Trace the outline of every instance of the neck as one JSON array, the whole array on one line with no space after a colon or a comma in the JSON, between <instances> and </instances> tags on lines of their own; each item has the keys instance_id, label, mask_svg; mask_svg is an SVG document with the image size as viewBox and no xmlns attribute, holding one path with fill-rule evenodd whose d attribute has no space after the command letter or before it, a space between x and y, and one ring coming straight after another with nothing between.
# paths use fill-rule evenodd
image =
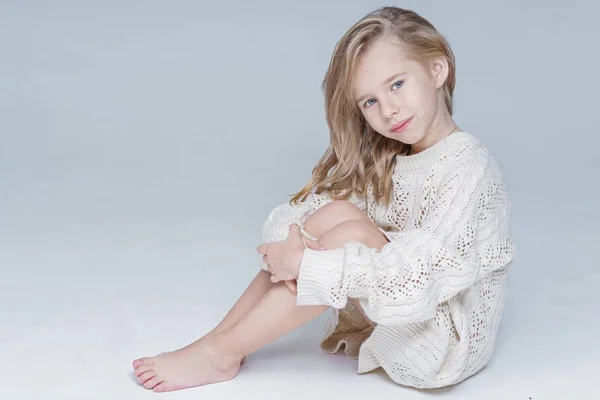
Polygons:
<instances>
[{"instance_id":1,"label":"neck","mask_svg":"<svg viewBox=\"0 0 600 400\"><path fill-rule=\"evenodd\" d=\"M424 150L451 134L460 130L444 106L446 112L436 118L432 124L427 134L418 142L412 145L409 154L415 154Z\"/></svg>"}]
</instances>

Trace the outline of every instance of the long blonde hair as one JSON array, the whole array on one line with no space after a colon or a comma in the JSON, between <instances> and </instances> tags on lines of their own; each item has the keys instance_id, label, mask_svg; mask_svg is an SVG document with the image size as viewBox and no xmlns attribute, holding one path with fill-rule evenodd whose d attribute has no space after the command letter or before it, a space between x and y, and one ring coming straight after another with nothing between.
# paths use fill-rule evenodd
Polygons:
<instances>
[{"instance_id":1,"label":"long blonde hair","mask_svg":"<svg viewBox=\"0 0 600 400\"><path fill-rule=\"evenodd\" d=\"M446 39L425 19L412 11L395 7L383 7L368 14L352 26L337 43L322 85L325 96L326 117L330 133L330 144L314 169L310 181L290 201L290 205L306 199L311 190L318 194L324 191L335 200L346 200L354 193L360 197L365 197L370 185L375 199L379 203L382 198L387 206L390 202L393 188L392 175L397 154L406 154L410 150L410 146L379 134L370 127L353 99L353 83L355 70L360 58L373 42L383 37L389 37L399 40L403 48L410 58L423 63L433 57L445 57L448 63L448 77L441 88L448 111L453 114L453 93L455 85L455 62L453 53Z\"/></svg>"}]
</instances>

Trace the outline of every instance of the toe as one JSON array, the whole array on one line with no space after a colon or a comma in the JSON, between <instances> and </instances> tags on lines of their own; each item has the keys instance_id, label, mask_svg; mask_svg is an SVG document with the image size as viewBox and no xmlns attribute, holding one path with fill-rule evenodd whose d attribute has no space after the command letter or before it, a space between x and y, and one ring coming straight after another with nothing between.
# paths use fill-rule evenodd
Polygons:
<instances>
[{"instance_id":1,"label":"toe","mask_svg":"<svg viewBox=\"0 0 600 400\"><path fill-rule=\"evenodd\" d=\"M142 358L138 359L133 362L133 367L136 368L142 365L151 364L153 364L154 360L154 357L145 357L147 358Z\"/></svg>"},{"instance_id":2,"label":"toe","mask_svg":"<svg viewBox=\"0 0 600 400\"><path fill-rule=\"evenodd\" d=\"M160 378L156 377L150 379L143 384L144 387L148 389L152 389L159 384L163 382Z\"/></svg>"},{"instance_id":3,"label":"toe","mask_svg":"<svg viewBox=\"0 0 600 400\"><path fill-rule=\"evenodd\" d=\"M138 380L142 385L150 379L156 377L157 374L156 373L154 370L150 370L143 373L138 377Z\"/></svg>"},{"instance_id":4,"label":"toe","mask_svg":"<svg viewBox=\"0 0 600 400\"><path fill-rule=\"evenodd\" d=\"M134 374L138 377L143 373L147 371L151 370L155 367L154 366L149 364L145 364L140 366L135 369Z\"/></svg>"},{"instance_id":5,"label":"toe","mask_svg":"<svg viewBox=\"0 0 600 400\"><path fill-rule=\"evenodd\" d=\"M168 382L162 382L154 387L153 390L155 392L166 392L175 390L175 388L167 383Z\"/></svg>"}]
</instances>

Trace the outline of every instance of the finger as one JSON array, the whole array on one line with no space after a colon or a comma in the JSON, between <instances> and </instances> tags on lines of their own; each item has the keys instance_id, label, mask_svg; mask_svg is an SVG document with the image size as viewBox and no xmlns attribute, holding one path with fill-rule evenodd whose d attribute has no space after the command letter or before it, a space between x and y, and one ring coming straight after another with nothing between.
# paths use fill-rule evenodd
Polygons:
<instances>
[{"instance_id":1,"label":"finger","mask_svg":"<svg viewBox=\"0 0 600 400\"><path fill-rule=\"evenodd\" d=\"M312 240L306 240L307 247L314 250L318 250L318 249L320 245L319 243Z\"/></svg>"},{"instance_id":2,"label":"finger","mask_svg":"<svg viewBox=\"0 0 600 400\"><path fill-rule=\"evenodd\" d=\"M298 224L291 224L289 228L289 231L293 233L300 233L300 228Z\"/></svg>"},{"instance_id":3,"label":"finger","mask_svg":"<svg viewBox=\"0 0 600 400\"><path fill-rule=\"evenodd\" d=\"M319 241L307 240L307 244L310 249L315 250L325 250L327 249L318 242Z\"/></svg>"},{"instance_id":4,"label":"finger","mask_svg":"<svg viewBox=\"0 0 600 400\"><path fill-rule=\"evenodd\" d=\"M273 273L270 278L271 282L273 283L277 283L279 281Z\"/></svg>"},{"instance_id":5,"label":"finger","mask_svg":"<svg viewBox=\"0 0 600 400\"><path fill-rule=\"evenodd\" d=\"M266 254L267 252L267 244L262 244L258 246L256 250L258 254Z\"/></svg>"},{"instance_id":6,"label":"finger","mask_svg":"<svg viewBox=\"0 0 600 400\"><path fill-rule=\"evenodd\" d=\"M294 293L294 289L293 286L290 281L284 281L285 284L290 292Z\"/></svg>"},{"instance_id":7,"label":"finger","mask_svg":"<svg viewBox=\"0 0 600 400\"><path fill-rule=\"evenodd\" d=\"M297 294L297 286L295 281L293 280L286 280L288 281L284 281L289 290L294 294Z\"/></svg>"}]
</instances>

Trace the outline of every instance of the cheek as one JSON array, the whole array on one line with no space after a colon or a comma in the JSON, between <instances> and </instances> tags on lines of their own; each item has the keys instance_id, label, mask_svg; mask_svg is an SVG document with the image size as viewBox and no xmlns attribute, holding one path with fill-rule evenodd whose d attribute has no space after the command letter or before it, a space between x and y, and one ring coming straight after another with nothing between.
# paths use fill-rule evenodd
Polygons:
<instances>
[{"instance_id":1,"label":"cheek","mask_svg":"<svg viewBox=\"0 0 600 400\"><path fill-rule=\"evenodd\" d=\"M372 113L374 114L371 118L370 124L373 129L379 133L383 133L387 131L387 127L385 122L381 116L381 114L377 115L377 113Z\"/></svg>"},{"instance_id":2,"label":"cheek","mask_svg":"<svg viewBox=\"0 0 600 400\"><path fill-rule=\"evenodd\" d=\"M428 114L435 105L437 101L437 91L434 86L425 82L419 81L410 87L410 91L405 91L403 99L404 105L416 114L424 114L426 111Z\"/></svg>"},{"instance_id":3,"label":"cheek","mask_svg":"<svg viewBox=\"0 0 600 400\"><path fill-rule=\"evenodd\" d=\"M363 115L367 123L375 132L380 133L384 132L386 131L385 127L381 118L376 115L376 113L365 113Z\"/></svg>"},{"instance_id":4,"label":"cheek","mask_svg":"<svg viewBox=\"0 0 600 400\"><path fill-rule=\"evenodd\" d=\"M429 107L430 110L436 110L438 106L438 98L439 94L437 89L433 86L430 91L428 93L427 103Z\"/></svg>"},{"instance_id":5,"label":"cheek","mask_svg":"<svg viewBox=\"0 0 600 400\"><path fill-rule=\"evenodd\" d=\"M380 119L377 118L376 113L372 112L372 110L369 111L364 113L363 115L368 124L374 129L376 130L380 127L379 126L381 123Z\"/></svg>"},{"instance_id":6,"label":"cheek","mask_svg":"<svg viewBox=\"0 0 600 400\"><path fill-rule=\"evenodd\" d=\"M437 104L437 93L435 92L431 93L430 91L424 91L419 93L415 93L411 98L410 107L414 114L418 116L427 118L434 114L436 110Z\"/></svg>"}]
</instances>

